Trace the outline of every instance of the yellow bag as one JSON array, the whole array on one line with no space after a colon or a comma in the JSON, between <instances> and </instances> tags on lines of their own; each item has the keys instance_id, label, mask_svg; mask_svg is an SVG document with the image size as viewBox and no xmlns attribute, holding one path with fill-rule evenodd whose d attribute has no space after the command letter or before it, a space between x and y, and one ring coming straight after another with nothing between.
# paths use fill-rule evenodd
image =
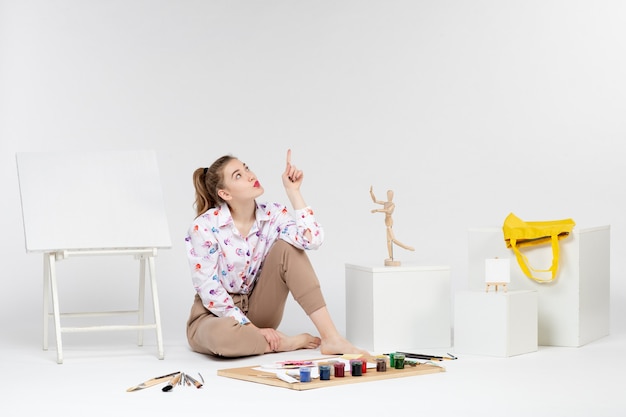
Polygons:
<instances>
[{"instance_id":1,"label":"yellow bag","mask_svg":"<svg viewBox=\"0 0 626 417\"><path fill-rule=\"evenodd\" d=\"M515 253L519 265L526 276L540 283L552 282L556 277L559 260L559 240L568 236L576 223L571 219L567 219L550 221L538 221L526 222L511 213L505 219L503 227L504 238L507 248L511 248ZM520 252L520 248L524 247L541 245L551 243L553 257L551 267L543 270L530 267L526 256ZM531 272L531 270L535 272L551 272L551 279L544 279L534 276Z\"/></svg>"}]
</instances>

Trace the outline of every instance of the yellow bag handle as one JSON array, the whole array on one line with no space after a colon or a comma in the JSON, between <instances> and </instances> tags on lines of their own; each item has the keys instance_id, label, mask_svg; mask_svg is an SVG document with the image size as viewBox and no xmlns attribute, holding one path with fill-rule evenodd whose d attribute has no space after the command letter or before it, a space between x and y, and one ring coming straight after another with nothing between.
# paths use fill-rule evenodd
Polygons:
<instances>
[{"instance_id":1,"label":"yellow bag handle","mask_svg":"<svg viewBox=\"0 0 626 417\"><path fill-rule=\"evenodd\" d=\"M516 239L512 238L510 240L510 244L516 256L519 265L526 276L540 283L546 283L554 281L557 273L560 254L558 239L558 235L553 235L551 238L551 244L553 256L552 263L549 269L536 269L531 266L530 265L526 256L522 254L517 244ZM531 270L535 272L551 272L551 279L543 279L532 274Z\"/></svg>"}]
</instances>

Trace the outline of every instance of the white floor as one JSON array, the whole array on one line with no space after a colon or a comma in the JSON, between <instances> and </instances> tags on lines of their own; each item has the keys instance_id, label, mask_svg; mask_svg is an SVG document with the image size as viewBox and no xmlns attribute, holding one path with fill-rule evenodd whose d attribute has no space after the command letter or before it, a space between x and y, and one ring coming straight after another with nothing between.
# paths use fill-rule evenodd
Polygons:
<instances>
[{"instance_id":1,"label":"white floor","mask_svg":"<svg viewBox=\"0 0 626 417\"><path fill-rule=\"evenodd\" d=\"M282 360L319 358L319 351L302 351L232 360L218 360L191 352L184 341L165 345L165 360L158 360L154 343L137 348L130 336L109 335L107 340L84 335L64 342L64 364L57 364L54 342L46 352L30 336L19 343L2 340L2 386L0 405L4 416L49 414L67 416L106 415L236 415L360 415L490 416L626 416L626 334L613 334L579 348L542 347L536 352L507 358L460 355L458 360L442 362L447 372L300 391L231 379L216 375L219 369L262 364ZM161 392L162 385L134 392L126 392L128 388L150 378L180 370L198 378L199 372L206 382L202 388L180 386L168 393ZM446 354L431 349L430 354Z\"/></svg>"}]
</instances>

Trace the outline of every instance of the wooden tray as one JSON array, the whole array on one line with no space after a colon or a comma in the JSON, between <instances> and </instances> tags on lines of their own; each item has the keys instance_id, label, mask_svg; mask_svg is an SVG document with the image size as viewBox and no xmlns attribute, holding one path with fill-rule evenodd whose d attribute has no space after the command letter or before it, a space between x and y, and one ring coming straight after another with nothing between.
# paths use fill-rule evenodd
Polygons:
<instances>
[{"instance_id":1,"label":"wooden tray","mask_svg":"<svg viewBox=\"0 0 626 417\"><path fill-rule=\"evenodd\" d=\"M236 379L268 385L286 388L299 391L325 387L383 380L388 379L414 376L434 373L445 372L445 368L436 365L426 364L419 364L415 366L407 366L403 369L398 369L387 367L386 372L377 372L375 368L368 368L366 373L361 376L352 376L347 370L344 377L337 378L332 375L330 380L321 380L317 378L305 383L300 382L288 383L277 378L274 373L259 370L260 365L245 367L224 369L218 370L217 375ZM329 358L313 360L318 361L330 360Z\"/></svg>"}]
</instances>

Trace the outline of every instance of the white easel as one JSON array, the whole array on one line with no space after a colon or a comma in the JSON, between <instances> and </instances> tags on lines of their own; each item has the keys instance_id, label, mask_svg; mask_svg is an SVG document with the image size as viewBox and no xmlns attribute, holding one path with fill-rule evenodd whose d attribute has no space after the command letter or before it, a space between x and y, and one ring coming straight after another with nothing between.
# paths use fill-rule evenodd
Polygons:
<instances>
[{"instance_id":1,"label":"white easel","mask_svg":"<svg viewBox=\"0 0 626 417\"><path fill-rule=\"evenodd\" d=\"M156 331L158 358L163 360L164 354L155 266L156 249L171 247L169 232L160 182L156 153L152 151L109 151L105 152L79 152L17 153L17 161L27 252L43 252L44 267L43 304L43 349L48 350L48 329L50 317L54 320L57 351L57 363L63 363L62 333L96 331L138 330L138 346L143 345L143 330L152 329ZM104 256L109 255L130 255L139 260L139 297L137 310L65 313L59 307L56 265L58 261L79 256ZM67 317L119 316L132 315L137 317L137 324L106 325L74 327L62 326L61 319ZM146 265L149 273L155 323L145 323L145 312Z\"/></svg>"}]
</instances>

